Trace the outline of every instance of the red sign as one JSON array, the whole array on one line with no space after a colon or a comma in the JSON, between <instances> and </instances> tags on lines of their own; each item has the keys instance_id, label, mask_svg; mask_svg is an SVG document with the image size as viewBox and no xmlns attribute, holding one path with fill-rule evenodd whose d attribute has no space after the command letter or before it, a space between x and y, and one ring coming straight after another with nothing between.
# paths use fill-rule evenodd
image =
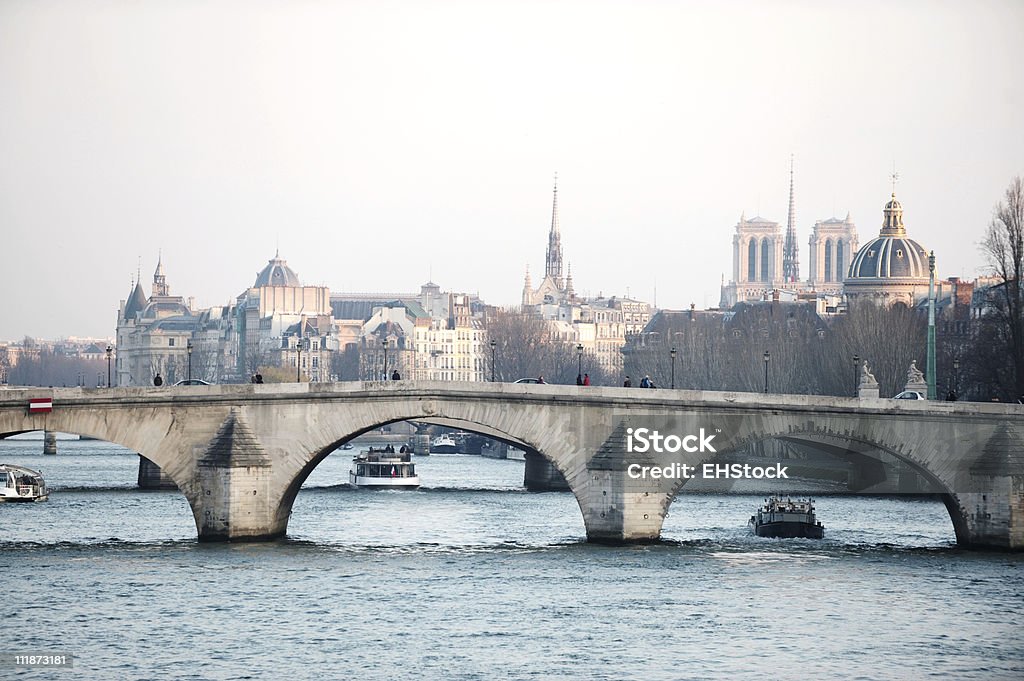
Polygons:
<instances>
[{"instance_id":1,"label":"red sign","mask_svg":"<svg viewBox=\"0 0 1024 681\"><path fill-rule=\"evenodd\" d=\"M52 410L52 398L34 398L29 401L29 414L42 413L50 413Z\"/></svg>"}]
</instances>

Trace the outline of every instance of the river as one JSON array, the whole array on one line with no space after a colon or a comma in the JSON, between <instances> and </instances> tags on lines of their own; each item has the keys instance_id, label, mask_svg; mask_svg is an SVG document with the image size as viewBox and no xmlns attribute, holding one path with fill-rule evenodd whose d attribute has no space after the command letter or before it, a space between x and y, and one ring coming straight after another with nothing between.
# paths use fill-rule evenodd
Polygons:
<instances>
[{"instance_id":1,"label":"river","mask_svg":"<svg viewBox=\"0 0 1024 681\"><path fill-rule=\"evenodd\" d=\"M198 544L191 512L181 493L136 490L137 457L113 444L62 439L59 456L42 456L40 440L2 440L0 461L42 469L53 493L46 504L1 504L0 566L6 603L0 650L7 653L50 652L74 655L74 669L17 669L18 678L133 679L496 679L658 679L791 678L795 679L1024 678L1024 555L956 549L951 522L941 502L927 499L824 496L816 504L827 535L823 541L762 539L750 535L745 525L761 495L684 494L671 506L660 545L617 547L587 545L579 507L570 493L530 494L522 490L523 463L453 455L416 458L424 488L418 491L356 491L345 484L351 451L334 453L316 469L297 497L286 540L253 544Z\"/></svg>"}]
</instances>

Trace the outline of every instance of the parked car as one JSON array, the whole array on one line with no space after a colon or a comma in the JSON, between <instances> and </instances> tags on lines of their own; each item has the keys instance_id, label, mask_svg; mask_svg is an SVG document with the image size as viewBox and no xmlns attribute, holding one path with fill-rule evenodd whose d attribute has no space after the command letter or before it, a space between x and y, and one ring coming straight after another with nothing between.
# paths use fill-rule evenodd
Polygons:
<instances>
[{"instance_id":1,"label":"parked car","mask_svg":"<svg viewBox=\"0 0 1024 681\"><path fill-rule=\"evenodd\" d=\"M916 391L903 391L895 396L893 399L912 400L927 400L926 396L920 392Z\"/></svg>"},{"instance_id":2,"label":"parked car","mask_svg":"<svg viewBox=\"0 0 1024 681\"><path fill-rule=\"evenodd\" d=\"M540 384L545 382L540 379L535 378L521 378L513 383L520 384Z\"/></svg>"},{"instance_id":3,"label":"parked car","mask_svg":"<svg viewBox=\"0 0 1024 681\"><path fill-rule=\"evenodd\" d=\"M174 384L176 386L190 385L194 386L199 385L211 385L210 383L200 379L187 379L179 381Z\"/></svg>"}]
</instances>

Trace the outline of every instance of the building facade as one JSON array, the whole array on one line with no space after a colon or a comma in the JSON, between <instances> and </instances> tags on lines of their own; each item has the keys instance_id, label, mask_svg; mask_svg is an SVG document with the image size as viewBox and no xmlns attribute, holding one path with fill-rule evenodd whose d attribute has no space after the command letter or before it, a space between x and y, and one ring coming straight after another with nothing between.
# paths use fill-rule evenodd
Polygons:
<instances>
[{"instance_id":1,"label":"building facade","mask_svg":"<svg viewBox=\"0 0 1024 681\"><path fill-rule=\"evenodd\" d=\"M843 220L832 218L815 222L809 241L809 277L804 281L800 271L793 171L791 164L787 227L784 236L780 223L758 216L748 219L743 213L734 229L732 244L732 278L721 287L720 309L729 309L741 302L767 301L788 298L806 300L816 297L828 298L841 295L848 267L858 244L856 227L849 215ZM831 303L823 300L819 308L831 307Z\"/></svg>"}]
</instances>

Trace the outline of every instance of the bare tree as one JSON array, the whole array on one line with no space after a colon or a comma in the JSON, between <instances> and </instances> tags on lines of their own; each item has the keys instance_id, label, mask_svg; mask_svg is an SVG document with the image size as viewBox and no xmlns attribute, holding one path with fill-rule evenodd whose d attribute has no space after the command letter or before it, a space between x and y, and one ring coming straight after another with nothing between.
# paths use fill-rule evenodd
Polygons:
<instances>
[{"instance_id":1,"label":"bare tree","mask_svg":"<svg viewBox=\"0 0 1024 681\"><path fill-rule=\"evenodd\" d=\"M829 340L827 354L831 361L823 361L821 367L829 394L853 395L856 388L855 381L858 373L853 360L855 356L866 362L878 381L882 397L891 396L903 390L911 362L916 360L918 368L925 369L927 320L920 312L899 304L891 306L881 306L869 301L850 305L847 313L833 324Z\"/></svg>"},{"instance_id":2,"label":"bare tree","mask_svg":"<svg viewBox=\"0 0 1024 681\"><path fill-rule=\"evenodd\" d=\"M997 352L996 357L1005 357L1004 365L1010 376L1009 380L1002 381L998 388L1004 399L1012 399L1024 394L1024 299L1022 295L1022 277L1024 273L1024 180L1016 176L1005 191L1005 199L997 205L981 246L996 276L1002 281L995 289L996 294L993 298L989 317L985 322L996 327L982 331L988 341L1001 344L1001 353Z\"/></svg>"},{"instance_id":3,"label":"bare tree","mask_svg":"<svg viewBox=\"0 0 1024 681\"><path fill-rule=\"evenodd\" d=\"M494 355L495 359L494 374L497 381L510 382L526 377L543 377L547 383L574 384L579 370L580 359L573 343L554 335L550 325L544 320L512 308L496 310L487 319L488 338L496 342ZM618 377L607 376L592 355L585 353L582 360L584 371L590 374L592 385L611 385ZM490 376L489 365L485 375Z\"/></svg>"}]
</instances>

